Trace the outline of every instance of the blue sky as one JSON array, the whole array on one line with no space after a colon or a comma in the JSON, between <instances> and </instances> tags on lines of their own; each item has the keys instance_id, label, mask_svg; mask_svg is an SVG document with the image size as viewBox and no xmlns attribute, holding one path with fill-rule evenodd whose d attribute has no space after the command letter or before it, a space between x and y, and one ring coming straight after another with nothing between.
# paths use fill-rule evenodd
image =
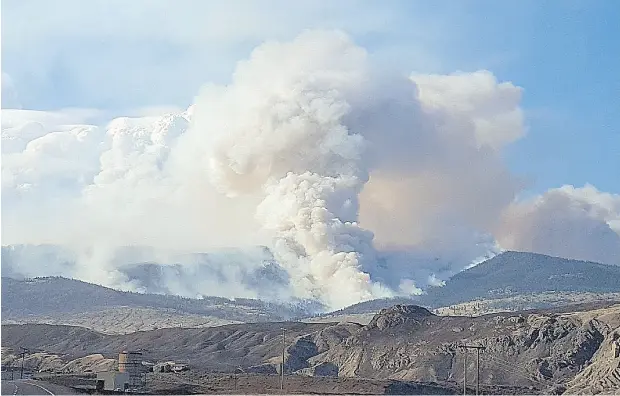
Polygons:
<instances>
[{"instance_id":1,"label":"blue sky","mask_svg":"<svg viewBox=\"0 0 620 396\"><path fill-rule=\"evenodd\" d=\"M620 2L615 0L555 1L380 1L298 2L257 1L229 2L180 0L146 1L6 0L2 2L2 71L8 75L23 107L29 109L57 110L68 107L110 109L120 114L146 106L188 106L202 83L229 81L236 61L245 58L254 47L267 39L290 39L305 28L339 28L350 34L381 61L404 72L442 72L490 70L501 80L507 80L524 88L523 105L527 115L528 136L510 147L506 153L511 168L531 180L530 190L536 193L565 184L580 186L590 182L602 191L620 193L620 78L617 73L620 62Z\"/></svg>"},{"instance_id":2,"label":"blue sky","mask_svg":"<svg viewBox=\"0 0 620 396\"><path fill-rule=\"evenodd\" d=\"M501 46L502 42L513 43L520 55L518 59L496 68L494 72L501 78L510 79L526 89L522 104L529 112L530 135L511 148L510 161L515 170L535 177L538 191L553 184L567 184L582 185L588 181L603 190L620 192L620 78L617 73L620 62L620 48L617 43L620 36L620 3L612 1L592 1L581 7L556 7L559 1L551 2L540 2L534 13L527 29L505 31L498 29L496 48Z\"/></svg>"}]
</instances>

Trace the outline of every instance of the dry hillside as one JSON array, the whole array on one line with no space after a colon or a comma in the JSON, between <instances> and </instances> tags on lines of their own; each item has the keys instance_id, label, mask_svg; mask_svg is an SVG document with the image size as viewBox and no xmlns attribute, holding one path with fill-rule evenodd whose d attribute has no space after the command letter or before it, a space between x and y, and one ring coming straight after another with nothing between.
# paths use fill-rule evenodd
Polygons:
<instances>
[{"instance_id":1,"label":"dry hillside","mask_svg":"<svg viewBox=\"0 0 620 396\"><path fill-rule=\"evenodd\" d=\"M303 323L291 322L235 324L203 329L165 329L122 335L107 335L77 327L41 325L3 325L2 344L7 347L25 346L65 356L67 360L99 353L108 358L114 358L121 349L145 349L152 360L188 359L194 372L230 372L240 365L249 373L275 374L281 360L282 327L286 328L286 343L285 368L287 372L313 376L334 376L383 380L387 379L425 383L435 382L453 388L459 384L463 375L463 355L458 346L464 343L486 346L481 356L482 384L519 386L532 392L612 392L618 390L618 359L612 355L615 342L620 338L620 304L597 307L585 306L570 309L540 310L485 315L477 317L451 316L438 316L419 306L397 306L382 310L366 325L351 323ZM470 379L475 375L474 354L469 354L468 369Z\"/></svg>"}]
</instances>

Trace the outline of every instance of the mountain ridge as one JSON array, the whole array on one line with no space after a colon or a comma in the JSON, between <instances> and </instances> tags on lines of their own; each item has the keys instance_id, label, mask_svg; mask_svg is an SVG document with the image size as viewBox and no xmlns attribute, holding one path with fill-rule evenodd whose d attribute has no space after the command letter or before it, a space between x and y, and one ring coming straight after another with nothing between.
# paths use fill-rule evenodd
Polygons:
<instances>
[{"instance_id":1,"label":"mountain ridge","mask_svg":"<svg viewBox=\"0 0 620 396\"><path fill-rule=\"evenodd\" d=\"M309 313L304 302L286 304L282 304L254 299L239 298L234 300L222 297L205 297L201 299L195 299L172 295L138 293L118 290L78 280L60 277L48 277L20 280L2 277L2 312L3 320L13 320L40 315L60 315L73 313L96 312L106 308L120 307L143 308L152 308L184 314L196 314L237 321L256 321L281 320Z\"/></svg>"},{"instance_id":2,"label":"mountain ridge","mask_svg":"<svg viewBox=\"0 0 620 396\"><path fill-rule=\"evenodd\" d=\"M561 292L593 292L597 293L620 292L620 266L550 256L536 253L507 251L477 265L456 274L452 277L441 287L434 287L421 297L419 302L433 307L449 305L479 298L488 298L531 293L539 293L552 291Z\"/></svg>"},{"instance_id":3,"label":"mountain ridge","mask_svg":"<svg viewBox=\"0 0 620 396\"><path fill-rule=\"evenodd\" d=\"M20 280L2 277L2 308L3 320L42 319L50 323L58 323L53 316L85 313L120 307L147 310L158 310L176 315L200 315L235 322L274 321L317 316L321 309L320 305L309 301L295 301L291 303L278 303L255 299L206 296L201 299L165 294L125 292L78 280L60 277L49 277ZM513 296L566 291L580 293L620 293L620 266L565 259L531 253L505 252L457 274L440 287L431 287L424 295L365 301L336 311L325 313L318 316L374 313L396 304L414 304L432 308L446 307L454 304L483 299L500 299ZM68 323L81 323L78 318Z\"/></svg>"},{"instance_id":4,"label":"mountain ridge","mask_svg":"<svg viewBox=\"0 0 620 396\"><path fill-rule=\"evenodd\" d=\"M527 294L540 294L552 292L596 293L620 293L620 266L563 258L528 252L506 251L456 274L445 282L443 286L429 287L424 294L407 297L403 296L365 301L325 314L328 315L343 315L372 313L397 304L414 304L434 308L444 307L480 299L496 299ZM540 280L551 277L552 282L542 284ZM586 273L593 271L595 275L587 276Z\"/></svg>"}]
</instances>

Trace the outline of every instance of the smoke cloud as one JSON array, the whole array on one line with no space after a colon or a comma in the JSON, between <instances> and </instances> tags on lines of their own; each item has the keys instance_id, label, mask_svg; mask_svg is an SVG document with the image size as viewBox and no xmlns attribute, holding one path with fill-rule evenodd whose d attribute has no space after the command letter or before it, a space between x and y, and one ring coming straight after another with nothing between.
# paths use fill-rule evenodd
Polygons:
<instances>
[{"instance_id":1,"label":"smoke cloud","mask_svg":"<svg viewBox=\"0 0 620 396\"><path fill-rule=\"evenodd\" d=\"M541 196L525 202L516 203L507 208L502 219L502 223L496 233L498 240L502 246L508 249L535 252L555 256L584 260L589 260L609 264L620 265L620 196L600 192L593 186L587 185L581 189L568 186L550 190Z\"/></svg>"},{"instance_id":2,"label":"smoke cloud","mask_svg":"<svg viewBox=\"0 0 620 396\"><path fill-rule=\"evenodd\" d=\"M504 165L502 149L524 136L524 119L520 104L522 90L508 82L499 82L490 71L444 75L403 75L379 67L365 51L340 32L308 31L289 42L267 42L255 49L247 60L239 62L229 85L206 85L188 110L159 116L117 118L102 126L89 125L82 117L17 110L2 110L2 168L3 244L56 244L71 252L73 264L36 268L35 260L14 260L11 271L27 274L61 273L112 286L141 289L127 264L149 262L173 264L186 274L179 279L162 270L164 289L178 294L313 299L333 309L371 298L421 293L427 285L441 285L449 276L503 249L525 250L618 264L620 199L591 187L554 189L529 202L514 201L526 185ZM190 258L187 253L208 252L228 247L250 250L257 246L267 246L269 253L249 254L226 263L226 254L214 260ZM276 293L264 293L266 283L247 284L255 274L268 272L278 287ZM151 247L149 255L129 258L118 251L126 246Z\"/></svg>"}]
</instances>

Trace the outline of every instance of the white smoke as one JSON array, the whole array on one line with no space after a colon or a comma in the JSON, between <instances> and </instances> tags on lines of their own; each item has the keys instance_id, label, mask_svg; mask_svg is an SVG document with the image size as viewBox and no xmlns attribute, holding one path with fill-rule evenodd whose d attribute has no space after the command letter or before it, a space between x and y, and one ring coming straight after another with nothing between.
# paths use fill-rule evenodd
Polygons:
<instances>
[{"instance_id":1,"label":"white smoke","mask_svg":"<svg viewBox=\"0 0 620 396\"><path fill-rule=\"evenodd\" d=\"M580 188L566 186L548 191L544 194L529 201L516 203L507 208L496 234L499 242L507 249L535 252L555 256L620 265L620 196L600 192L591 185Z\"/></svg>"},{"instance_id":2,"label":"white smoke","mask_svg":"<svg viewBox=\"0 0 620 396\"><path fill-rule=\"evenodd\" d=\"M239 63L229 86L206 85L190 110L159 116L116 119L104 126L74 125L62 115L3 110L2 129L3 157L2 169L3 243L47 243L65 246L78 258L75 266L54 266L54 273L65 270L82 279L129 288L136 286L120 268L117 251L124 246L154 246L157 251L150 259L183 265L193 285L169 278L170 290L187 295L262 296L239 286L266 258L244 259L226 269L218 268L224 280L206 279L196 263L181 254L230 247L269 246L278 265L288 274L288 289L277 296L318 299L333 309L371 298L400 294L419 294L426 285L440 286L449 276L502 249L526 250L617 263L618 197L600 193L593 188L553 190L532 202L514 202L524 183L507 169L501 150L524 135L523 114L520 108L521 89L508 82L500 82L488 71L447 75L414 75L409 77L376 67L371 56L340 32L309 31L289 42L269 42L258 47L247 60ZM597 223L600 231L595 237L581 226ZM566 218L562 226L539 227ZM560 245L569 236L572 246Z\"/></svg>"},{"instance_id":3,"label":"white smoke","mask_svg":"<svg viewBox=\"0 0 620 396\"><path fill-rule=\"evenodd\" d=\"M374 261L376 256L372 241L374 235L358 226L358 196L368 177L369 166L364 157L364 137L346 123L346 118L354 112L353 99L365 94L364 89L371 77L365 52L352 44L345 35L322 32L304 33L291 43L269 43L254 51L250 59L239 66L230 87L206 89L195 110L197 117L192 132L207 136L208 168L212 183L223 193L232 196L249 194L264 197L257 209L256 217L263 231L270 233L275 257L291 275L292 286L298 297L319 299L332 307L339 307L375 297L382 297L389 293L371 281L368 273L363 272L364 261Z\"/></svg>"}]
</instances>

